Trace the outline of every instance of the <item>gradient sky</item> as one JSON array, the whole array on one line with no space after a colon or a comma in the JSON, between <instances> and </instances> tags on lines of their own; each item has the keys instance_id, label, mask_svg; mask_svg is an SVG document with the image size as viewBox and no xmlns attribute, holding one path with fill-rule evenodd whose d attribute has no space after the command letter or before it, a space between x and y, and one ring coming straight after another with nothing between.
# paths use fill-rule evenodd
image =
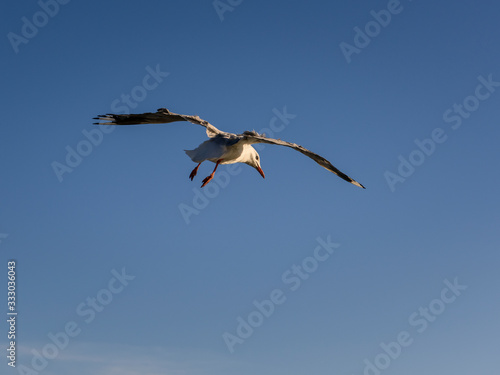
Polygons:
<instances>
[{"instance_id":1,"label":"gradient sky","mask_svg":"<svg viewBox=\"0 0 500 375\"><path fill-rule=\"evenodd\" d=\"M17 369L9 368L6 357L0 361L1 374L95 375L316 374L497 374L500 327L498 210L500 111L499 3L495 1L261 1L89 1L3 2L2 7L2 98L0 214L0 262L2 309L0 348L7 353L7 260L17 260ZM200 190L201 180L212 171L213 163L203 164L193 183L187 178L195 164L183 153L207 139L202 128L184 123L103 129L92 125L92 117L113 111L148 112L163 106L177 113L198 115L225 131L276 129L274 136L301 144L331 161L335 166L366 186L366 191L347 183L294 150L267 145L260 152L266 180L248 166L218 168L218 179ZM238 341L227 346L224 334ZM255 328L244 328L250 318Z\"/></svg>"}]
</instances>

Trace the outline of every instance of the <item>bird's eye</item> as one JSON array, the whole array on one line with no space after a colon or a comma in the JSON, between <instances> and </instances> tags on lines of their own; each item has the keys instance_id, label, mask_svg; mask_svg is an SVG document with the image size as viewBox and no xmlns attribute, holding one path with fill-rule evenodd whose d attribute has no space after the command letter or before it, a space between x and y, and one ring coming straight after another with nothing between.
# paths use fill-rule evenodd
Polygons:
<instances>
[{"instance_id":1,"label":"bird's eye","mask_svg":"<svg viewBox=\"0 0 500 375\"><path fill-rule=\"evenodd\" d=\"M257 160L259 160L259 156L257 154L256 159Z\"/></svg>"}]
</instances>

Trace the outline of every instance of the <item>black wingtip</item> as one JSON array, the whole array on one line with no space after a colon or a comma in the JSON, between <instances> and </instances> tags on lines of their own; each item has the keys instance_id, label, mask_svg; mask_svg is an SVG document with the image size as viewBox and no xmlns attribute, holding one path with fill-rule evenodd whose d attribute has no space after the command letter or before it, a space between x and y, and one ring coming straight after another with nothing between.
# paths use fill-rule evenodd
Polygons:
<instances>
[{"instance_id":1,"label":"black wingtip","mask_svg":"<svg viewBox=\"0 0 500 375\"><path fill-rule=\"evenodd\" d=\"M94 122L93 125L112 125L116 124L115 119L113 114L108 114L104 115L98 115L95 117L93 117L94 120L98 120L102 122Z\"/></svg>"},{"instance_id":2,"label":"black wingtip","mask_svg":"<svg viewBox=\"0 0 500 375\"><path fill-rule=\"evenodd\" d=\"M355 185L364 189L366 189L363 185L356 181L351 179L351 181L348 181L351 183Z\"/></svg>"}]
</instances>

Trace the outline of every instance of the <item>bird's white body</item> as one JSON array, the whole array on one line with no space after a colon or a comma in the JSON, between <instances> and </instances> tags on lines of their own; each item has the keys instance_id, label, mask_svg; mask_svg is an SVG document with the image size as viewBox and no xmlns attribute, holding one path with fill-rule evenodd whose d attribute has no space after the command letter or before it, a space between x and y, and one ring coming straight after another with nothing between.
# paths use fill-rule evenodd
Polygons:
<instances>
[{"instance_id":1,"label":"bird's white body","mask_svg":"<svg viewBox=\"0 0 500 375\"><path fill-rule=\"evenodd\" d=\"M216 163L220 160L219 164L231 164L240 162L244 163L250 160L253 155L258 152L250 145L244 142L239 142L229 145L226 139L216 137L208 140L199 145L195 150L185 150L186 154L190 157L193 162L200 163L207 160Z\"/></svg>"},{"instance_id":2,"label":"bird's white body","mask_svg":"<svg viewBox=\"0 0 500 375\"><path fill-rule=\"evenodd\" d=\"M245 140L235 137L223 135L216 135L199 145L195 150L185 150L186 154L199 165L189 174L192 180L196 174L201 163L207 160L216 163L213 173L203 181L202 187L206 185L213 177L216 170L219 164L245 163L253 167L265 178L265 175L260 165L260 157L256 150Z\"/></svg>"}]
</instances>

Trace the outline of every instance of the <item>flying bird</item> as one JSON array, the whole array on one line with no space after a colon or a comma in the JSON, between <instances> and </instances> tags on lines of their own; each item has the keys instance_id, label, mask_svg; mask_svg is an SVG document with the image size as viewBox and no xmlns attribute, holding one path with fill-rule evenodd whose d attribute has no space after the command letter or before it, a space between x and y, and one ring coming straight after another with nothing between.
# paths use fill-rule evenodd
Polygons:
<instances>
[{"instance_id":1,"label":"flying bird","mask_svg":"<svg viewBox=\"0 0 500 375\"><path fill-rule=\"evenodd\" d=\"M201 164L207 160L216 164L212 173L202 181L201 188L212 180L219 164L244 163L254 168L265 178L260 162L260 156L252 144L261 143L285 146L298 151L312 159L324 168L334 173L343 179L361 188L365 187L336 168L329 161L317 154L312 152L297 144L267 137L254 131L244 131L241 135L222 131L200 117L173 113L165 108L159 108L155 114L151 112L140 114L113 114L99 115L93 119L101 121L93 124L98 125L128 125L151 124L168 123L180 121L185 121L205 127L209 139L201 144L195 150L185 150L186 154L197 164L188 177L193 180L196 175Z\"/></svg>"}]
</instances>

